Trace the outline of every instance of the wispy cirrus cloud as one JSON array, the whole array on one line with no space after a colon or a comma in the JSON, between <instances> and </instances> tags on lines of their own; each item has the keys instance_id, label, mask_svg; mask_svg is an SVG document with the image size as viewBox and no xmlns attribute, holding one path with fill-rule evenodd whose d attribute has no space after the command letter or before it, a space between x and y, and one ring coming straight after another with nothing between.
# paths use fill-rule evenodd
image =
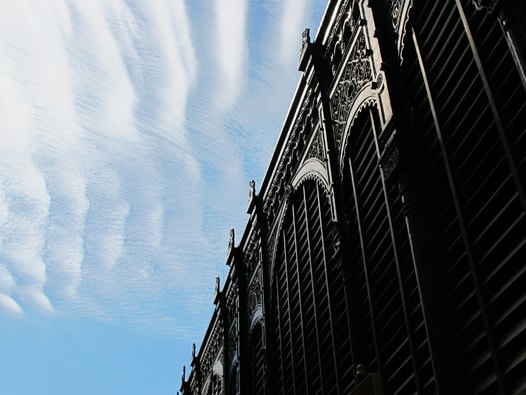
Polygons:
<instances>
[{"instance_id":1,"label":"wispy cirrus cloud","mask_svg":"<svg viewBox=\"0 0 526 395\"><path fill-rule=\"evenodd\" d=\"M299 38L301 33L307 26L305 26L306 17L309 6L308 1L302 0L287 0L284 5L283 12L281 16L280 29L280 35L279 58L282 63L287 66L293 65L296 66L297 59L299 58Z\"/></svg>"},{"instance_id":2,"label":"wispy cirrus cloud","mask_svg":"<svg viewBox=\"0 0 526 395\"><path fill-rule=\"evenodd\" d=\"M0 314L82 314L106 320L121 319L135 325L190 335L195 325L205 326L213 292L213 279L226 271L224 263L229 228L234 227L239 235L245 222L246 185L249 179L262 177L299 74L295 70L301 32L307 23L310 4L291 0L286 3L215 0L213 7L183 0L154 0L139 2L132 0L59 0L49 3L9 0L0 2ZM289 23L282 22L281 15L288 15Z\"/></svg>"},{"instance_id":3,"label":"wispy cirrus cloud","mask_svg":"<svg viewBox=\"0 0 526 395\"><path fill-rule=\"evenodd\" d=\"M195 217L199 218L198 206L170 200L174 183L163 163L168 154L171 163L186 171L178 173L178 185L199 195L199 165L193 157L191 144L184 134L186 103L195 78L196 63L184 1L157 1L149 4L121 1L59 1L49 4L10 1L1 3L0 77L2 84L0 95L1 128L0 137L0 231L1 305L14 313L51 312L58 306L63 310L81 310L93 305L105 311L119 311L118 300L132 288L143 284L130 282L131 275L114 278L120 272L133 272L137 267L158 264L150 261L140 262L131 252L147 250L159 261L163 261L165 225L171 221L162 219L167 203L181 211L197 210ZM200 223L190 226L198 238ZM151 282L149 292L161 292ZM173 271L168 277L178 280Z\"/></svg>"},{"instance_id":4,"label":"wispy cirrus cloud","mask_svg":"<svg viewBox=\"0 0 526 395\"><path fill-rule=\"evenodd\" d=\"M220 90L217 94L218 102L224 110L228 110L242 91L246 75L248 49L248 45L246 33L246 25L248 4L248 0L215 0L215 6L216 34L214 35L215 51L218 67L221 73L219 80L221 81Z\"/></svg>"}]
</instances>

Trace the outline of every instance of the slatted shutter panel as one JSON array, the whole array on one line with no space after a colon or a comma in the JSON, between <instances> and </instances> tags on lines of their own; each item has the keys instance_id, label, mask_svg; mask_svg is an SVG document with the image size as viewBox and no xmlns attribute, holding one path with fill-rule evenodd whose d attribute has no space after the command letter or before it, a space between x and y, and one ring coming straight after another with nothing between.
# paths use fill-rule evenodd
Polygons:
<instances>
[{"instance_id":1,"label":"slatted shutter panel","mask_svg":"<svg viewBox=\"0 0 526 395\"><path fill-rule=\"evenodd\" d=\"M386 393L435 393L435 386L420 297L399 195L397 187L384 183L379 170L375 140L379 122L376 108L365 108L351 126L344 172L344 188L351 233L350 259L351 285L362 303L360 309L360 335L365 347L365 364L369 370L381 372Z\"/></svg>"},{"instance_id":2,"label":"slatted shutter panel","mask_svg":"<svg viewBox=\"0 0 526 395\"><path fill-rule=\"evenodd\" d=\"M526 224L524 201L525 165L526 94L495 13L476 12L470 0L457 1L415 2L408 31L414 30L414 38L408 39L405 47L403 70L416 121L418 144L416 152L421 153L420 163L423 167L426 194L435 222L437 243L444 283L459 343L458 347L465 392L477 394L516 393L526 389L526 319L523 312L526 308L526 263Z\"/></svg>"},{"instance_id":3,"label":"slatted shutter panel","mask_svg":"<svg viewBox=\"0 0 526 395\"><path fill-rule=\"evenodd\" d=\"M214 374L209 384L208 389L206 392L207 395L221 395L223 392L222 385L222 381L220 377L218 375Z\"/></svg>"},{"instance_id":4,"label":"slatted shutter panel","mask_svg":"<svg viewBox=\"0 0 526 395\"><path fill-rule=\"evenodd\" d=\"M314 181L307 181L295 191L288 208L279 237L275 265L272 305L272 312L274 319L274 362L276 383L275 392L282 394L337 394L349 388L352 379L350 345L343 280L336 265L335 248L335 230L331 220L329 201L323 189Z\"/></svg>"},{"instance_id":5,"label":"slatted shutter panel","mask_svg":"<svg viewBox=\"0 0 526 395\"><path fill-rule=\"evenodd\" d=\"M252 330L250 342L250 362L251 370L250 374L251 384L251 393L254 395L261 395L265 394L264 379L265 374L264 369L263 334L261 324L257 324L253 330Z\"/></svg>"}]
</instances>

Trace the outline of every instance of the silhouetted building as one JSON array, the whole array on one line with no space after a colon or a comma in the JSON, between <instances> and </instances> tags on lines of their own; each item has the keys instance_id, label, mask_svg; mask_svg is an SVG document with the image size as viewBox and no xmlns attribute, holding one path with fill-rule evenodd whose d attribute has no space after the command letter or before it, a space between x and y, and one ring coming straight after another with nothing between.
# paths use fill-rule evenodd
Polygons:
<instances>
[{"instance_id":1,"label":"silhouetted building","mask_svg":"<svg viewBox=\"0 0 526 395\"><path fill-rule=\"evenodd\" d=\"M258 194L252 181L249 192L248 223L236 245L232 231L227 262L231 269L222 287L216 283L215 310L200 349L192 353L191 372L183 375L182 394L518 394L526 392L526 43L526 2L518 0L398 0L330 0L314 42L304 31L299 66L302 76L268 170Z\"/></svg>"}]
</instances>

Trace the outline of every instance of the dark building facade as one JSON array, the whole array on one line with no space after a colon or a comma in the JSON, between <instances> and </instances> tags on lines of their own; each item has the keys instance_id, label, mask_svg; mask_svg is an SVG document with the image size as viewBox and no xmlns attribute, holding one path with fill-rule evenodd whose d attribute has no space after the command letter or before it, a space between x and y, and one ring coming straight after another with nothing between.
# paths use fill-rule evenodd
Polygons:
<instances>
[{"instance_id":1,"label":"dark building facade","mask_svg":"<svg viewBox=\"0 0 526 395\"><path fill-rule=\"evenodd\" d=\"M520 394L526 392L526 2L520 0L330 0L315 39L304 31L299 66L302 75L267 173L258 192L252 181L249 188L248 224L237 241L232 230L227 260L230 270L224 284L216 283L215 310L200 348L192 352L191 371L182 377L181 394Z\"/></svg>"}]
</instances>

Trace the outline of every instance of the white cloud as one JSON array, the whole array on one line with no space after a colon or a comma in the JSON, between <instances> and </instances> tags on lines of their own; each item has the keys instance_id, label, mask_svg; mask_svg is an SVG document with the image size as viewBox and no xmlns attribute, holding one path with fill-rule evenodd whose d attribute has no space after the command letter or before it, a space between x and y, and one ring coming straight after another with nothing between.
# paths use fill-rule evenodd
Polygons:
<instances>
[{"instance_id":1,"label":"white cloud","mask_svg":"<svg viewBox=\"0 0 526 395\"><path fill-rule=\"evenodd\" d=\"M18 280L12 285L13 293L17 295L23 302L47 310L52 309L49 303L42 303L42 292L46 280L45 265L42 258L50 199L42 173L30 162L23 161L7 163L1 159L0 164L6 173L0 175L0 186L4 191L4 213L4 222L0 232L1 248L0 259L7 267L12 276Z\"/></svg>"},{"instance_id":2,"label":"white cloud","mask_svg":"<svg viewBox=\"0 0 526 395\"><path fill-rule=\"evenodd\" d=\"M297 63L299 58L301 33L308 27L304 25L306 21L308 1L302 0L287 0L285 4L284 11L281 17L281 24L280 28L281 36L279 51L279 56L281 63L287 67L297 67Z\"/></svg>"},{"instance_id":3,"label":"white cloud","mask_svg":"<svg viewBox=\"0 0 526 395\"><path fill-rule=\"evenodd\" d=\"M280 25L283 4L275 1L259 5L267 10L266 18L248 21L249 8L255 5L245 0L216 0L212 7L182 0L151 0L143 3L133 0L56 0L51 2L0 0L0 310L13 314L51 313L84 314L102 319L124 319L136 325L166 326L166 330L189 335L191 325L206 318L212 306L214 279L227 271L224 263L229 229L234 226L239 236L246 220L247 183L268 161L298 76L295 68L302 29ZM299 26L305 4L288 2L291 24ZM289 47L292 66L284 65L275 48L285 57ZM258 31L257 45L247 30Z\"/></svg>"},{"instance_id":4,"label":"white cloud","mask_svg":"<svg viewBox=\"0 0 526 395\"><path fill-rule=\"evenodd\" d=\"M3 1L0 7L0 168L0 263L9 275L9 287L2 285L2 304L13 310L53 311L52 302L68 310L68 305L101 308L102 300L119 297L128 286L125 282L131 278L114 278L115 266L126 259L130 270L135 271L137 258L128 254L128 249L136 251L135 246L128 244L130 239L138 241L139 247L157 255L164 248L163 241L165 205L172 197L164 197L167 178L155 176L166 155L178 156L173 162L181 168L179 183L189 178L196 193L200 177L198 164L192 156L192 149L184 134L186 102L195 77L196 63L184 1L157 1L146 4L123 1L74 1L44 3ZM188 204L182 201L169 203L184 211ZM150 294L163 291L149 288Z\"/></svg>"},{"instance_id":5,"label":"white cloud","mask_svg":"<svg viewBox=\"0 0 526 395\"><path fill-rule=\"evenodd\" d=\"M19 316L21 316L23 312L19 304L13 299L9 296L2 293L0 293L0 311L4 310L5 312Z\"/></svg>"},{"instance_id":6,"label":"white cloud","mask_svg":"<svg viewBox=\"0 0 526 395\"><path fill-rule=\"evenodd\" d=\"M9 313L17 315L22 315L22 309L20 306L10 295L15 284L15 281L12 275L7 269L6 267L0 264L0 311L3 310Z\"/></svg>"},{"instance_id":7,"label":"white cloud","mask_svg":"<svg viewBox=\"0 0 526 395\"><path fill-rule=\"evenodd\" d=\"M226 111L234 103L242 89L246 71L247 54L246 27L247 0L216 0L215 7L217 30L216 34L211 35L212 43L216 51L216 56L221 74L218 78L222 81L220 92L218 92L219 103Z\"/></svg>"}]
</instances>

